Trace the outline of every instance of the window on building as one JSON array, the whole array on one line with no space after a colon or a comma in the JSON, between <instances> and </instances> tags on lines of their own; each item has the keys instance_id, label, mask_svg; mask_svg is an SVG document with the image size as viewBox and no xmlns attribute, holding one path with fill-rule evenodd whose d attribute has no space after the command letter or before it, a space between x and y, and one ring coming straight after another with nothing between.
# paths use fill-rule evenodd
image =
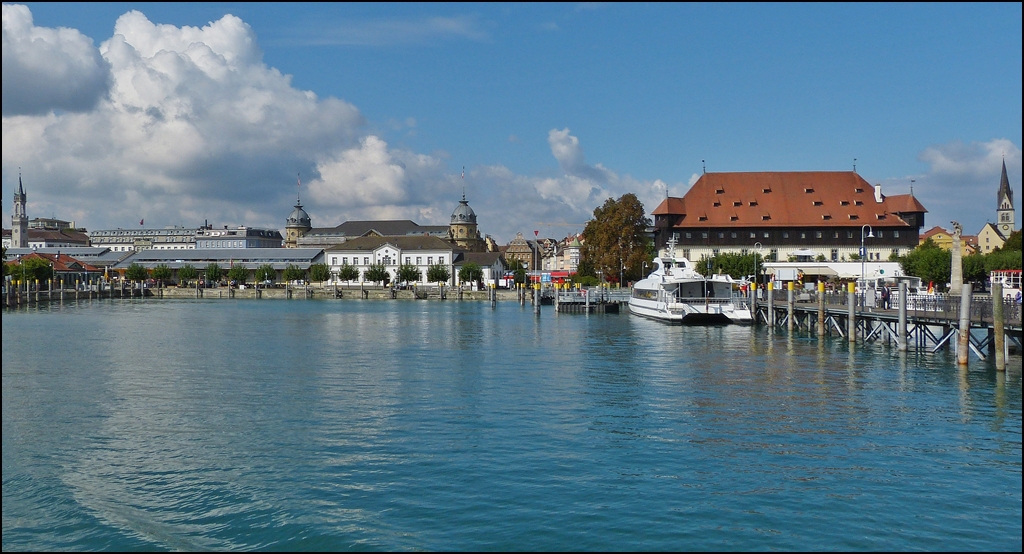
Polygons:
<instances>
[{"instance_id":1,"label":"window on building","mask_svg":"<svg viewBox=\"0 0 1024 554\"><path fill-rule=\"evenodd\" d=\"M718 232L718 238L720 239L724 238L724 232Z\"/></svg>"},{"instance_id":2,"label":"window on building","mask_svg":"<svg viewBox=\"0 0 1024 554\"><path fill-rule=\"evenodd\" d=\"M839 233L838 231L834 231L833 234L833 239L838 239L839 237Z\"/></svg>"},{"instance_id":3,"label":"window on building","mask_svg":"<svg viewBox=\"0 0 1024 554\"><path fill-rule=\"evenodd\" d=\"M897 257L900 255L899 250L898 248L894 248L891 250L891 254L896 257Z\"/></svg>"},{"instance_id":4,"label":"window on building","mask_svg":"<svg viewBox=\"0 0 1024 554\"><path fill-rule=\"evenodd\" d=\"M411 257L408 257L408 255L405 259L405 265L411 265Z\"/></svg>"},{"instance_id":5,"label":"window on building","mask_svg":"<svg viewBox=\"0 0 1024 554\"><path fill-rule=\"evenodd\" d=\"M427 264L429 265L433 265L433 258L432 256L428 256L427 259Z\"/></svg>"},{"instance_id":6,"label":"window on building","mask_svg":"<svg viewBox=\"0 0 1024 554\"><path fill-rule=\"evenodd\" d=\"M735 232L731 232L731 237L729 238L736 239L737 237L737 233Z\"/></svg>"},{"instance_id":7,"label":"window on building","mask_svg":"<svg viewBox=\"0 0 1024 554\"><path fill-rule=\"evenodd\" d=\"M720 252L720 250L718 249L713 249L712 251L712 255L714 256L718 256Z\"/></svg>"},{"instance_id":8,"label":"window on building","mask_svg":"<svg viewBox=\"0 0 1024 554\"><path fill-rule=\"evenodd\" d=\"M893 232L893 236L894 238L898 238L900 237L900 233L898 230L894 230Z\"/></svg>"},{"instance_id":9,"label":"window on building","mask_svg":"<svg viewBox=\"0 0 1024 554\"><path fill-rule=\"evenodd\" d=\"M702 237L703 239L707 239L708 237L708 232L702 232Z\"/></svg>"},{"instance_id":10,"label":"window on building","mask_svg":"<svg viewBox=\"0 0 1024 554\"><path fill-rule=\"evenodd\" d=\"M691 232L687 232L686 231L685 236L687 239L691 239L692 238L692 234Z\"/></svg>"},{"instance_id":11,"label":"window on building","mask_svg":"<svg viewBox=\"0 0 1024 554\"><path fill-rule=\"evenodd\" d=\"M800 234L800 238L802 239L806 239L806 232L801 232Z\"/></svg>"},{"instance_id":12,"label":"window on building","mask_svg":"<svg viewBox=\"0 0 1024 554\"><path fill-rule=\"evenodd\" d=\"M422 257L418 257L420 256L416 257L416 265L422 265Z\"/></svg>"},{"instance_id":13,"label":"window on building","mask_svg":"<svg viewBox=\"0 0 1024 554\"><path fill-rule=\"evenodd\" d=\"M749 238L754 239L752 238L756 238L756 233L752 231L750 232L749 233Z\"/></svg>"},{"instance_id":14,"label":"window on building","mask_svg":"<svg viewBox=\"0 0 1024 554\"><path fill-rule=\"evenodd\" d=\"M848 229L847 234L847 238L853 238L853 231L849 231Z\"/></svg>"},{"instance_id":15,"label":"window on building","mask_svg":"<svg viewBox=\"0 0 1024 554\"><path fill-rule=\"evenodd\" d=\"M770 237L770 235L769 231L764 231L763 234L763 238L767 238L766 239Z\"/></svg>"},{"instance_id":16,"label":"window on building","mask_svg":"<svg viewBox=\"0 0 1024 554\"><path fill-rule=\"evenodd\" d=\"M833 261L837 261L839 260L839 256L838 249L833 248L832 250L831 248L831 260Z\"/></svg>"},{"instance_id":17,"label":"window on building","mask_svg":"<svg viewBox=\"0 0 1024 554\"><path fill-rule=\"evenodd\" d=\"M363 260L363 265L369 265L369 257L364 257Z\"/></svg>"},{"instance_id":18,"label":"window on building","mask_svg":"<svg viewBox=\"0 0 1024 554\"><path fill-rule=\"evenodd\" d=\"M690 257L690 250L688 249L684 249L683 252L683 256L684 258L689 259Z\"/></svg>"},{"instance_id":19,"label":"window on building","mask_svg":"<svg viewBox=\"0 0 1024 554\"><path fill-rule=\"evenodd\" d=\"M782 236L784 239L788 239L789 237L789 233L788 231L784 231L782 234Z\"/></svg>"},{"instance_id":20,"label":"window on building","mask_svg":"<svg viewBox=\"0 0 1024 554\"><path fill-rule=\"evenodd\" d=\"M779 259L778 258L778 250L776 249L771 249L769 255L770 259L775 260Z\"/></svg>"},{"instance_id":21,"label":"window on building","mask_svg":"<svg viewBox=\"0 0 1024 554\"><path fill-rule=\"evenodd\" d=\"M877 233L877 237L879 238L883 238L884 236L884 231L878 231Z\"/></svg>"},{"instance_id":22,"label":"window on building","mask_svg":"<svg viewBox=\"0 0 1024 554\"><path fill-rule=\"evenodd\" d=\"M821 239L823 235L822 232L823 231L817 231L815 232L815 236L817 239Z\"/></svg>"},{"instance_id":23,"label":"window on building","mask_svg":"<svg viewBox=\"0 0 1024 554\"><path fill-rule=\"evenodd\" d=\"M442 256L438 258L438 264L444 264L445 262L445 258Z\"/></svg>"}]
</instances>

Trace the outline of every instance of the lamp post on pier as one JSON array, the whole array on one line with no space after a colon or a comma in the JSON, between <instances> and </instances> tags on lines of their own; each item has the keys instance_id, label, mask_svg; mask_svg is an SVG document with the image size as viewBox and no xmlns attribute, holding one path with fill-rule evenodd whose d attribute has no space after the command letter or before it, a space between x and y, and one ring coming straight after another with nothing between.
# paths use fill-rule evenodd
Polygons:
<instances>
[{"instance_id":1,"label":"lamp post on pier","mask_svg":"<svg viewBox=\"0 0 1024 554\"><path fill-rule=\"evenodd\" d=\"M861 245L860 249L861 265L861 309L863 309L864 301L864 294L866 293L865 270L865 259L867 255L865 244L865 238L874 238L870 224L863 224L861 231ZM865 229L867 232L865 235Z\"/></svg>"}]
</instances>

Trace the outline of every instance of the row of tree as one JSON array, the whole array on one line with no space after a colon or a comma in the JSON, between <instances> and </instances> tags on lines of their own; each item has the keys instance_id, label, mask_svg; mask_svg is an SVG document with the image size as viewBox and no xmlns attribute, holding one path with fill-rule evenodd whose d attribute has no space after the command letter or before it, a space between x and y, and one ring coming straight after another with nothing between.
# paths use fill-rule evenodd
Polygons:
<instances>
[{"instance_id":1,"label":"row of tree","mask_svg":"<svg viewBox=\"0 0 1024 554\"><path fill-rule=\"evenodd\" d=\"M178 282L186 286L191 284L202 277L211 282L218 282L223 277L240 284L247 283L251 275L258 284L277 281L277 272L271 264L265 264L251 271L242 265L237 265L225 270L215 263L211 263L201 271L188 263L178 270ZM312 264L307 272L296 265L289 265L282 271L282 279L287 282L309 279L315 282L323 282L331 279L332 273L326 264ZM152 279L162 283L171 282L173 275L172 270L165 264L160 264L149 270L139 264L132 264L125 270L125 279L132 281L141 281ZM391 283L391 277L384 264L374 264L369 266L363 275L364 280L385 285ZM481 282L483 274L481 267L477 264L471 262L462 266L459 271L460 280L464 282ZM416 266L404 264L398 267L397 281L406 283L419 281L423 275ZM438 264L427 268L427 282L447 282L452 276L447 266ZM359 279L359 270L355 267L347 264L339 268L338 275L339 280L350 282Z\"/></svg>"},{"instance_id":2,"label":"row of tree","mask_svg":"<svg viewBox=\"0 0 1024 554\"><path fill-rule=\"evenodd\" d=\"M943 249L934 243L931 239L927 239L912 251L898 259L905 274L921 278L924 283L933 283L943 288L951 280L952 256L951 251ZM962 274L965 282L984 283L991 272L995 270L1012 269L1022 269L1021 230L1012 232L1003 246L987 254L974 254L962 257Z\"/></svg>"}]
</instances>

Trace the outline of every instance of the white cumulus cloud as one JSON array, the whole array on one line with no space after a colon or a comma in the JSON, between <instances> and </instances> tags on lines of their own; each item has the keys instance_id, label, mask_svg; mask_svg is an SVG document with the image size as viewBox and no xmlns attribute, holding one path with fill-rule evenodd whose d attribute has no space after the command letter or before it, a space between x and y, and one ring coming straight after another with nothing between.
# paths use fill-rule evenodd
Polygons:
<instances>
[{"instance_id":1,"label":"white cumulus cloud","mask_svg":"<svg viewBox=\"0 0 1024 554\"><path fill-rule=\"evenodd\" d=\"M110 68L90 39L75 29L61 28L53 29L34 26L31 12L25 5L2 4L2 115L45 114L53 110L82 111L92 109L108 91L111 79Z\"/></svg>"},{"instance_id":2,"label":"white cumulus cloud","mask_svg":"<svg viewBox=\"0 0 1024 554\"><path fill-rule=\"evenodd\" d=\"M57 215L93 229L135 226L143 217L148 225L242 224L280 228L292 207L297 177L303 181L302 197L315 226L324 227L355 219L411 219L425 225L446 225L463 191L479 218L480 230L504 243L520 232L544 229L546 236L563 235L573 229L541 226L546 222L585 223L604 200L633 191L651 211L664 197L668 187L664 182L639 180L586 161L580 140L567 129L552 129L546 137L555 163L534 175L520 175L503 166L483 164L468 168L462 179L460 163L449 169L445 153L424 154L390 146L382 136L368 133L360 110L343 100L295 88L289 75L266 65L253 29L238 17L227 15L202 27L156 24L136 10L117 18L112 36L96 47L76 30L35 28L28 7L4 5L4 59L3 174L5 192L16 186L19 167L24 171L30 217ZM90 60L104 84L80 107L54 101L68 85L68 65L34 62L63 52L67 59ZM13 67L34 67L39 98L49 100L8 113L8 56ZM459 35L462 21L431 23L438 29ZM400 126L404 134L416 128L417 119L408 115ZM8 49L8 38L22 40L18 49Z\"/></svg>"}]
</instances>

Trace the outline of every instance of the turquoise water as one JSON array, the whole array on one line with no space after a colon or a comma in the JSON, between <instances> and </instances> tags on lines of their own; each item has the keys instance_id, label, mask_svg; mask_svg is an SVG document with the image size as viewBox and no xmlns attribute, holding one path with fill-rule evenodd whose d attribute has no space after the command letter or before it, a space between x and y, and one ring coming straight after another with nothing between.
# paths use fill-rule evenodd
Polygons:
<instances>
[{"instance_id":1,"label":"turquoise water","mask_svg":"<svg viewBox=\"0 0 1024 554\"><path fill-rule=\"evenodd\" d=\"M899 356L882 346L849 352L846 342L769 336L763 327L670 327L624 314L599 316L541 314L513 303L381 301L98 301L3 314L3 529L2 550L243 549L437 550L726 549L1021 550L1021 362L1016 356L1006 377L980 362L962 373L948 354Z\"/></svg>"}]
</instances>

